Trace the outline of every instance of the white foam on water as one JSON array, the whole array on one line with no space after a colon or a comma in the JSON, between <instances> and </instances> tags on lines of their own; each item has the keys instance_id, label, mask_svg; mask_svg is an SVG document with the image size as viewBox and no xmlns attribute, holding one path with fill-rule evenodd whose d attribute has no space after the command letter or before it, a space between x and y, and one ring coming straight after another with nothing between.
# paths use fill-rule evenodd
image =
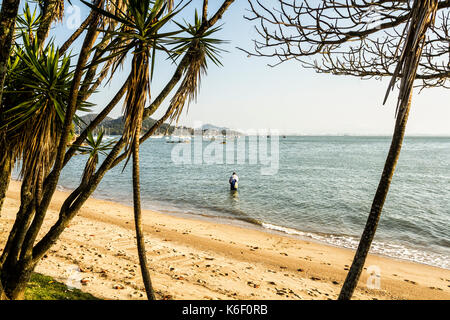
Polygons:
<instances>
[{"instance_id":1,"label":"white foam on water","mask_svg":"<svg viewBox=\"0 0 450 320\"><path fill-rule=\"evenodd\" d=\"M373 241L370 251L371 253L378 254L398 259L406 260L447 269L450 269L450 260L448 256L440 254L409 248L402 245ZM309 238L325 243L340 247L352 249L357 249L360 240L350 236L330 235L321 235L309 232L304 232L294 229L267 223L262 223L262 226L267 229L276 231L291 235Z\"/></svg>"}]
</instances>

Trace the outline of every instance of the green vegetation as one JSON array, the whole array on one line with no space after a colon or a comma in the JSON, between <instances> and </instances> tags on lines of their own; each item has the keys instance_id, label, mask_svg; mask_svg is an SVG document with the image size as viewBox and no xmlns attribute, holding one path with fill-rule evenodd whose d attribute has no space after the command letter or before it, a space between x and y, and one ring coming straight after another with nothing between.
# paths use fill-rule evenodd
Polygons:
<instances>
[{"instance_id":1,"label":"green vegetation","mask_svg":"<svg viewBox=\"0 0 450 320\"><path fill-rule=\"evenodd\" d=\"M25 294L25 300L97 300L99 299L88 293L83 292L77 289L70 289L64 284L56 281L52 278L38 273L34 273L31 278L26 289Z\"/></svg>"},{"instance_id":2,"label":"green vegetation","mask_svg":"<svg viewBox=\"0 0 450 320\"><path fill-rule=\"evenodd\" d=\"M2 2L0 17L0 142L0 210L8 188L11 173L16 164L20 163L22 180L20 202L14 223L0 256L0 300L23 299L30 276L42 257L46 254L97 187L106 173L123 160L132 158L133 170L133 198L137 244L143 278L148 298L154 299L145 254L144 242L140 222L139 146L150 137L171 128L167 123L178 119L185 106L197 97L201 77L206 75L208 61L219 66L219 46L225 41L212 37L221 27L213 27L235 0L224 0L216 12L208 12L208 0L201 2L162 0L100 0L82 1L90 10L89 15L61 46L50 34L52 24L64 17L64 0L26 1L24 14L18 15L19 0ZM60 209L57 220L42 237L38 237L46 219L46 215L63 169L71 159L79 154L80 148L82 153L89 153L80 184L66 199ZM129 62L131 69L124 83L88 125L78 118L78 112L85 113L97 106L88 101L91 95L110 81L114 82L119 71ZM104 124L112 110L123 101L123 115L104 131ZM158 77L162 74L168 81L160 92L150 90L155 69ZM163 54L173 61L173 68L155 68L157 51ZM194 22L189 23L185 14L181 25L178 14L195 8ZM167 108L161 118L156 121L149 118L167 102ZM120 139L103 143L103 131L105 135L120 135ZM108 154L99 164L98 152Z\"/></svg>"},{"instance_id":3,"label":"green vegetation","mask_svg":"<svg viewBox=\"0 0 450 320\"><path fill-rule=\"evenodd\" d=\"M94 135L97 135L99 131L103 129L107 135L122 135L124 128L124 120L122 116L116 119L113 119L107 116L100 124L97 128L92 131ZM91 123L99 114L88 114L80 117L80 123L76 127L76 132L81 132L86 129L87 125ZM155 131L155 135L159 135L170 134L175 130L175 126L164 123ZM151 129L155 124L158 121L152 118L148 118L143 120L142 127L142 133L144 133Z\"/></svg>"}]
</instances>

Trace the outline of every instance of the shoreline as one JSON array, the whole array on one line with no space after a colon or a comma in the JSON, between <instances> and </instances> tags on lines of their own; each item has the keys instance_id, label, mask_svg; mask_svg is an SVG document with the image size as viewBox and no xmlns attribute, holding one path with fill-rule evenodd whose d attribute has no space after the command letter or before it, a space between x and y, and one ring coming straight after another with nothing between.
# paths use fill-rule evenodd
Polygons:
<instances>
[{"instance_id":1,"label":"shoreline","mask_svg":"<svg viewBox=\"0 0 450 320\"><path fill-rule=\"evenodd\" d=\"M204 221L240 227L246 229L250 229L277 235L290 237L304 241L311 241L320 244L337 248L347 249L353 251L357 248L359 241L358 237L350 235L329 234L317 232L300 230L295 228L278 225L262 221L249 217L248 219L225 216L220 216L197 213L190 211L182 211L182 209L176 207L159 209L151 208L143 206L143 211L151 211L169 215L175 217ZM370 254L400 261L412 262L418 264L440 268L446 270L450 269L436 263L432 263L428 261L419 261L410 256L403 256L399 255L395 256L398 252L385 253L376 248L379 246L386 246L385 242L375 240L370 250ZM400 246L402 250L413 251L417 254L425 254L429 261L433 257L442 259L441 254L436 252L430 252L423 249L417 249L413 247L406 247L403 245L392 245L398 247ZM101 196L97 197L93 195L92 199L117 203L132 208L132 204L111 198ZM58 190L64 192L72 192L73 190L67 187L62 186L58 186ZM342 242L351 243L347 245L342 244ZM19 179L15 181L20 183ZM388 247L391 244L387 243Z\"/></svg>"},{"instance_id":2,"label":"shoreline","mask_svg":"<svg viewBox=\"0 0 450 320\"><path fill-rule=\"evenodd\" d=\"M151 211L159 213L163 215L196 221L201 221L238 227L238 228L254 230L264 233L286 237L306 242L312 242L321 245L347 250L354 252L357 246L353 247L348 247L317 238L325 238L331 234L303 231L293 228L281 226L263 222L257 223L248 222L242 219L230 217L224 217L202 214L187 212L175 212L168 210L164 210L144 209L144 211ZM419 261L417 261L407 258L397 257L391 256L387 254L374 252L371 249L370 254L376 256L394 260L401 262L409 262L421 265L433 267L444 270L450 270L441 266ZM93 197L93 199L112 202L121 204L132 209L131 206L113 200L97 198ZM343 237L355 238L352 236L344 236L332 234L333 237ZM278 229L284 229L287 231L282 231ZM416 249L408 248L414 250Z\"/></svg>"},{"instance_id":3,"label":"shoreline","mask_svg":"<svg viewBox=\"0 0 450 320\"><path fill-rule=\"evenodd\" d=\"M144 229L151 275L158 298L179 299L336 299L354 254L352 250L267 230L263 228L248 228L231 224L220 224L202 219L144 210ZM116 202L90 198L55 245L35 270L66 283L70 279L85 280L82 290L106 299L145 299L134 241L134 228L132 208ZM381 272L381 289L368 289L366 284L370 276L365 268L354 298L359 299L450 299L450 270L374 254L370 254L365 267L378 266ZM11 181L0 222L0 247L3 245L19 202L20 182ZM57 218L57 211L66 197L67 192L57 191L48 212L48 218L42 229L47 230Z\"/></svg>"}]
</instances>

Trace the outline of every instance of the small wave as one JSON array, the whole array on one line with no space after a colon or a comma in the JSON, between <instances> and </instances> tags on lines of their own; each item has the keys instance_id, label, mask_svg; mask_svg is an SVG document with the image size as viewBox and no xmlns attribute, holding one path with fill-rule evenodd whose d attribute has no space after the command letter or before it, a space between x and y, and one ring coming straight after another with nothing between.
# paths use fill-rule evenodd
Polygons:
<instances>
[{"instance_id":1,"label":"small wave","mask_svg":"<svg viewBox=\"0 0 450 320\"><path fill-rule=\"evenodd\" d=\"M307 233L302 232L294 229L284 227L271 224L267 223L262 223L262 227L264 227L264 228L277 231L291 235L307 236Z\"/></svg>"},{"instance_id":2,"label":"small wave","mask_svg":"<svg viewBox=\"0 0 450 320\"><path fill-rule=\"evenodd\" d=\"M208 206L196 204L192 207L186 210L186 202L178 203L171 203L170 205L166 202L162 201L158 201L156 205L150 203L146 203L145 207L152 210L169 213L190 214L196 216L202 216L202 217L215 219L216 218L227 220L236 220L246 222L253 225L262 226L262 221L247 214L244 211L235 209L228 209L217 206ZM193 206L192 202L190 205Z\"/></svg>"},{"instance_id":3,"label":"small wave","mask_svg":"<svg viewBox=\"0 0 450 320\"><path fill-rule=\"evenodd\" d=\"M196 210L187 210L180 208L173 207L168 210L161 210L164 205L160 204L155 210L170 213L177 212L180 214L189 214L195 216L199 216L210 219L220 219L223 221L241 221L264 228L265 229L303 238L313 239L313 240L338 247L341 247L355 250L358 246L359 242L359 238L343 235L323 234L301 231L297 229L286 227L265 222L247 215L240 215L228 216L211 214L212 210L208 210L210 213L202 213ZM450 260L447 255L410 248L398 244L386 243L379 241L373 241L370 251L372 253L390 257L438 267L446 269L450 269Z\"/></svg>"},{"instance_id":4,"label":"small wave","mask_svg":"<svg viewBox=\"0 0 450 320\"><path fill-rule=\"evenodd\" d=\"M190 211L176 210L178 212L182 214L189 214L195 216L200 216L205 218L214 219L220 219L224 220L237 221L235 220L246 222L253 225L259 226L263 227L263 223L259 220L254 218L248 217L241 217L221 216L217 215L209 214L194 212ZM170 213L168 214L173 213L174 210L166 210L156 209L156 211Z\"/></svg>"},{"instance_id":5,"label":"small wave","mask_svg":"<svg viewBox=\"0 0 450 320\"><path fill-rule=\"evenodd\" d=\"M73 190L60 185L57 185L56 189L59 191L64 192L68 192L73 191Z\"/></svg>"},{"instance_id":6,"label":"small wave","mask_svg":"<svg viewBox=\"0 0 450 320\"><path fill-rule=\"evenodd\" d=\"M424 264L438 267L446 269L450 269L450 260L448 256L436 253L423 251L406 247L402 245L392 244L374 241L369 252L390 257ZM350 236L332 235L324 235L308 232L304 232L294 229L267 223L262 223L262 227L287 234L309 238L339 247L349 248L354 250L358 247L359 239Z\"/></svg>"}]
</instances>

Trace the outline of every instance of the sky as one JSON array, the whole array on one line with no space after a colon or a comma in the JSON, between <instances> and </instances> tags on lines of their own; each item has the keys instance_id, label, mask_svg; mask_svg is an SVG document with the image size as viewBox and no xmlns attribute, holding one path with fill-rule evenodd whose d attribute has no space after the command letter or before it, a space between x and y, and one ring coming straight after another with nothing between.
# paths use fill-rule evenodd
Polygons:
<instances>
[{"instance_id":1,"label":"sky","mask_svg":"<svg viewBox=\"0 0 450 320\"><path fill-rule=\"evenodd\" d=\"M215 37L230 41L222 47L228 51L222 54L223 67L218 67L210 62L207 76L202 79L200 92L196 102L191 103L188 113L184 112L178 124L192 126L197 122L207 123L239 130L277 130L282 134L329 135L392 135L395 120L396 90L390 98L384 107L382 103L389 80L363 80L352 77L317 74L312 70L302 68L299 62L290 61L273 68L267 65L276 61L268 58L250 57L236 47L252 50L252 39L257 38L253 23L244 19L244 15L249 14L247 0L237 0L224 15L222 29ZM406 135L450 135L449 121L450 117L450 90L436 88L423 90L420 94L415 93ZM66 11L64 20L53 27L52 34L59 44L73 32L73 26L80 22L75 17L79 8L82 20L88 15L88 8L79 1L72 1L73 7L66 3ZM123 82L129 69L126 65L122 72L114 77L113 81L93 96L91 101L99 105L92 111L97 112L106 105ZM174 66L167 62L163 54L158 54L157 65L152 85L152 95L155 97L173 73ZM192 21L194 7L201 8L201 0L193 0L185 15L179 17L178 22L184 18ZM214 12L222 1L210 1L210 12ZM113 110L112 117L120 117L122 110L122 105ZM153 116L157 117L162 116L167 104ZM73 54L81 46L79 40L74 47Z\"/></svg>"}]
</instances>

